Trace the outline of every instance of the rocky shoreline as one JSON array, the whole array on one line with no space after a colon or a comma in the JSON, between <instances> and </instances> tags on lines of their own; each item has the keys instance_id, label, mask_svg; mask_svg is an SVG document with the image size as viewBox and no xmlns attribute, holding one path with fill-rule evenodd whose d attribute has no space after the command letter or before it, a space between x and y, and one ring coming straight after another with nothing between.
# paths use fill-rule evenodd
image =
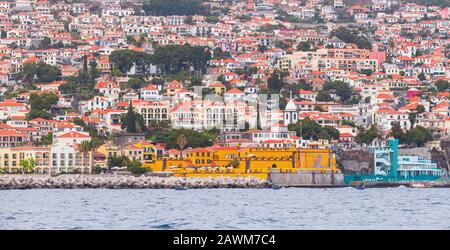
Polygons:
<instances>
[{"instance_id":1,"label":"rocky shoreline","mask_svg":"<svg viewBox=\"0 0 450 250\"><path fill-rule=\"evenodd\" d=\"M261 179L250 177L228 178L230 177L190 178L174 177L134 176L96 175L63 175L55 177L34 175L0 175L0 190L11 189L78 189L91 188L120 189L163 189L186 188L198 189L199 188L265 188L269 187L269 183Z\"/></svg>"}]
</instances>

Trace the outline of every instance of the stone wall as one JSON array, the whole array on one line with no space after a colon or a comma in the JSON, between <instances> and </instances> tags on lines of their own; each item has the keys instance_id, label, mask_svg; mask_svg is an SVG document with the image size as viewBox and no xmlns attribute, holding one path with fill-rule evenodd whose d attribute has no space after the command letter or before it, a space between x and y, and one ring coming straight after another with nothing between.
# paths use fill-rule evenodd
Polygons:
<instances>
[{"instance_id":1,"label":"stone wall","mask_svg":"<svg viewBox=\"0 0 450 250\"><path fill-rule=\"evenodd\" d=\"M365 150L339 150L337 159L339 167L341 168L344 174L366 173L373 173L373 155L371 151Z\"/></svg>"},{"instance_id":2,"label":"stone wall","mask_svg":"<svg viewBox=\"0 0 450 250\"><path fill-rule=\"evenodd\" d=\"M277 186L290 187L324 187L328 186L331 187L344 186L344 179L343 174L339 173L320 173L313 171L299 171L296 173L286 173L274 172L270 174L270 179L273 185Z\"/></svg>"}]
</instances>

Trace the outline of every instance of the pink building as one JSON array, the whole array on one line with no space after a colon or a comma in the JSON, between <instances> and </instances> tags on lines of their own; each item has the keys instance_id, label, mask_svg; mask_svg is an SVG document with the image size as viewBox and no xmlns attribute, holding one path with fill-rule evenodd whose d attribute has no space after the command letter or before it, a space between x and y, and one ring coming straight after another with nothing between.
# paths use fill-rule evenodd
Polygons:
<instances>
[{"instance_id":1,"label":"pink building","mask_svg":"<svg viewBox=\"0 0 450 250\"><path fill-rule=\"evenodd\" d=\"M415 96L417 96L421 94L421 91L419 89L415 88L411 88L407 90L406 96L407 98L411 98Z\"/></svg>"}]
</instances>

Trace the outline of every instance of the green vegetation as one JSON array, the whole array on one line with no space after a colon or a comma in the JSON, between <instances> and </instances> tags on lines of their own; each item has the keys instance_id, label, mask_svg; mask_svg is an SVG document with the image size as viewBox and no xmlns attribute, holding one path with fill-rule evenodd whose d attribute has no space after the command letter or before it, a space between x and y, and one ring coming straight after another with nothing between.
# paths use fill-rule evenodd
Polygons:
<instances>
[{"instance_id":1,"label":"green vegetation","mask_svg":"<svg viewBox=\"0 0 450 250\"><path fill-rule=\"evenodd\" d=\"M365 35L361 34L357 31L348 29L344 27L340 27L335 30L333 30L330 34L333 36L335 36L341 40L347 43L353 43L357 45L359 49L371 49L372 47L371 43Z\"/></svg>"},{"instance_id":2,"label":"green vegetation","mask_svg":"<svg viewBox=\"0 0 450 250\"><path fill-rule=\"evenodd\" d=\"M206 22L215 24L216 23L220 22L220 20L218 16L207 16L205 19Z\"/></svg>"},{"instance_id":3,"label":"green vegetation","mask_svg":"<svg viewBox=\"0 0 450 250\"><path fill-rule=\"evenodd\" d=\"M213 50L213 58L211 59L219 59L226 58L230 58L232 57L230 53L226 51L224 51L219 47L218 47Z\"/></svg>"},{"instance_id":4,"label":"green vegetation","mask_svg":"<svg viewBox=\"0 0 450 250\"><path fill-rule=\"evenodd\" d=\"M21 171L23 174L28 173L33 173L36 165L35 159L30 157L30 158L25 159L20 161L20 163L19 163Z\"/></svg>"},{"instance_id":5,"label":"green vegetation","mask_svg":"<svg viewBox=\"0 0 450 250\"><path fill-rule=\"evenodd\" d=\"M426 79L426 77L424 73L422 72L418 74L417 78L421 81L425 81Z\"/></svg>"},{"instance_id":6,"label":"green vegetation","mask_svg":"<svg viewBox=\"0 0 450 250\"><path fill-rule=\"evenodd\" d=\"M110 58L111 62L115 65L122 75L126 75L134 65L139 65L145 68L147 65L152 64L159 66L163 73L175 75L181 72L185 71L187 72L191 70L191 66L195 70L205 72L208 61L211 59L211 54L207 47L199 46L192 46L188 44L180 45L171 44L173 45L161 46L157 46L153 55L148 54L143 52L139 52L131 50L117 50L111 53Z\"/></svg>"},{"instance_id":7,"label":"green vegetation","mask_svg":"<svg viewBox=\"0 0 450 250\"><path fill-rule=\"evenodd\" d=\"M447 91L449 89L450 85L450 83L448 81L444 80L439 80L435 82L435 87L436 87L438 91Z\"/></svg>"},{"instance_id":8,"label":"green vegetation","mask_svg":"<svg viewBox=\"0 0 450 250\"><path fill-rule=\"evenodd\" d=\"M177 74L182 71L190 71L191 66L195 70L205 72L208 61L211 59L211 53L207 47L199 46L192 46L188 44L183 45L174 45L160 46L155 48L155 52L152 58L152 62L160 67L163 73L168 74Z\"/></svg>"},{"instance_id":9,"label":"green vegetation","mask_svg":"<svg viewBox=\"0 0 450 250\"><path fill-rule=\"evenodd\" d=\"M147 128L146 127L142 116L134 111L132 106L130 102L130 104L128 110L128 111L122 118L122 129L126 129L126 132L131 133L146 132Z\"/></svg>"},{"instance_id":10,"label":"green vegetation","mask_svg":"<svg viewBox=\"0 0 450 250\"><path fill-rule=\"evenodd\" d=\"M267 81L267 85L269 90L275 92L275 93L279 93L280 92L284 85L283 77L286 75L286 72L277 71L276 69L270 76Z\"/></svg>"},{"instance_id":11,"label":"green vegetation","mask_svg":"<svg viewBox=\"0 0 450 250\"><path fill-rule=\"evenodd\" d=\"M288 14L287 12L283 10L280 10L276 13L278 14L276 18L277 20L284 21L292 23L301 23L302 21L302 19L296 16Z\"/></svg>"},{"instance_id":12,"label":"green vegetation","mask_svg":"<svg viewBox=\"0 0 450 250\"><path fill-rule=\"evenodd\" d=\"M341 102L345 104L354 104L359 102L360 97L354 94L351 88L348 83L341 81L332 81L325 84L324 83L323 90L333 91L338 97L339 97Z\"/></svg>"},{"instance_id":13,"label":"green vegetation","mask_svg":"<svg viewBox=\"0 0 450 250\"><path fill-rule=\"evenodd\" d=\"M316 101L321 102L331 102L333 100L328 90L321 90L320 92L319 90L317 97L316 96Z\"/></svg>"},{"instance_id":14,"label":"green vegetation","mask_svg":"<svg viewBox=\"0 0 450 250\"><path fill-rule=\"evenodd\" d=\"M288 83L284 84L281 94L286 97L290 96L291 91L293 95L297 94L301 89L306 90L311 90L312 88L310 85L305 82L306 81L302 79L300 80L299 80L295 83Z\"/></svg>"},{"instance_id":15,"label":"green vegetation","mask_svg":"<svg viewBox=\"0 0 450 250\"><path fill-rule=\"evenodd\" d=\"M98 132L96 128L92 126L90 126L84 122L81 118L77 117L74 118L70 121L75 124L82 127L84 132L88 132L90 136L94 139L97 137L99 137L98 134Z\"/></svg>"},{"instance_id":16,"label":"green vegetation","mask_svg":"<svg viewBox=\"0 0 450 250\"><path fill-rule=\"evenodd\" d=\"M373 74L373 70L369 69L363 69L359 71L359 73L364 74L368 76L371 76Z\"/></svg>"},{"instance_id":17,"label":"green vegetation","mask_svg":"<svg viewBox=\"0 0 450 250\"><path fill-rule=\"evenodd\" d=\"M409 145L410 146L414 146L421 147L427 142L433 139L433 138L432 134L430 130L421 126L417 126L405 132L402 130L400 125L398 122L394 122L392 125L390 136L395 137L393 138L399 139L400 143Z\"/></svg>"},{"instance_id":18,"label":"green vegetation","mask_svg":"<svg viewBox=\"0 0 450 250\"><path fill-rule=\"evenodd\" d=\"M364 144L368 145L368 144L372 143L373 140L377 138L380 139L382 138L381 134L377 128L376 125L373 125L367 130L363 128L360 128L355 140L357 143Z\"/></svg>"},{"instance_id":19,"label":"green vegetation","mask_svg":"<svg viewBox=\"0 0 450 250\"><path fill-rule=\"evenodd\" d=\"M123 75L126 75L128 71L132 68L134 64L140 64L138 63L147 64L151 63L150 59L150 55L142 52L138 52L133 50L126 49L124 50L117 50L112 52L110 56L110 60L117 68Z\"/></svg>"},{"instance_id":20,"label":"green vegetation","mask_svg":"<svg viewBox=\"0 0 450 250\"><path fill-rule=\"evenodd\" d=\"M251 20L251 16L249 15L240 15L236 17L238 18L236 19L238 19L243 22L246 22Z\"/></svg>"},{"instance_id":21,"label":"green vegetation","mask_svg":"<svg viewBox=\"0 0 450 250\"><path fill-rule=\"evenodd\" d=\"M29 113L27 115L27 119L29 120L40 117L46 119L52 119L52 115L50 114L51 108L51 107L57 103L59 99L57 95L52 92L47 93L35 94L36 93L31 94L28 103L29 104L31 109Z\"/></svg>"},{"instance_id":22,"label":"green vegetation","mask_svg":"<svg viewBox=\"0 0 450 250\"><path fill-rule=\"evenodd\" d=\"M290 124L287 128L291 131L296 131L297 136L301 137L305 139L311 139L315 140L320 139L335 140L339 139L340 134L338 130L333 127L329 126L321 126L314 121L313 121L308 118L304 118L306 119L300 120L294 124Z\"/></svg>"},{"instance_id":23,"label":"green vegetation","mask_svg":"<svg viewBox=\"0 0 450 250\"><path fill-rule=\"evenodd\" d=\"M142 34L137 37L139 38L137 38L134 36L127 36L127 41L128 43L133 45L137 47L142 47L142 46L146 41L146 35L144 34Z\"/></svg>"},{"instance_id":24,"label":"green vegetation","mask_svg":"<svg viewBox=\"0 0 450 250\"><path fill-rule=\"evenodd\" d=\"M46 135L41 137L41 139L39 143L36 144L43 145L51 145L53 142L53 134L54 133L50 132Z\"/></svg>"},{"instance_id":25,"label":"green vegetation","mask_svg":"<svg viewBox=\"0 0 450 250\"><path fill-rule=\"evenodd\" d=\"M62 93L60 94L69 95L76 93L77 87L77 83L73 81L68 81L67 83L59 85L58 90Z\"/></svg>"},{"instance_id":26,"label":"green vegetation","mask_svg":"<svg viewBox=\"0 0 450 250\"><path fill-rule=\"evenodd\" d=\"M127 170L134 174L139 175L149 172L149 169L143 168L141 162L140 162L136 160L132 160L125 156L121 156L115 157L117 156L112 156L108 158L108 168L110 169L114 167L127 167Z\"/></svg>"},{"instance_id":27,"label":"green vegetation","mask_svg":"<svg viewBox=\"0 0 450 250\"><path fill-rule=\"evenodd\" d=\"M127 87L132 88L130 89L138 90L143 87L146 83L143 79L139 78L130 78L128 82Z\"/></svg>"},{"instance_id":28,"label":"green vegetation","mask_svg":"<svg viewBox=\"0 0 450 250\"><path fill-rule=\"evenodd\" d=\"M315 51L315 47L314 46L311 42L307 41L301 41L297 46L297 50L300 51Z\"/></svg>"},{"instance_id":29,"label":"green vegetation","mask_svg":"<svg viewBox=\"0 0 450 250\"><path fill-rule=\"evenodd\" d=\"M178 149L183 149L187 147L197 148L198 147L206 147L211 146L216 139L218 135L217 129L207 130L200 132L188 129L173 129L168 132L166 141L167 145L167 149L175 148Z\"/></svg>"},{"instance_id":30,"label":"green vegetation","mask_svg":"<svg viewBox=\"0 0 450 250\"><path fill-rule=\"evenodd\" d=\"M420 5L431 6L438 6L443 8L448 7L450 7L450 0L408 0L405 2L415 3Z\"/></svg>"},{"instance_id":31,"label":"green vegetation","mask_svg":"<svg viewBox=\"0 0 450 250\"><path fill-rule=\"evenodd\" d=\"M201 5L203 1L199 0L143 0L143 9L147 15L159 16L182 15L193 15L197 14L201 15L205 15L209 12Z\"/></svg>"},{"instance_id":32,"label":"green vegetation","mask_svg":"<svg viewBox=\"0 0 450 250\"><path fill-rule=\"evenodd\" d=\"M27 83L33 83L37 82L46 83L52 82L58 79L61 75L61 71L58 67L49 65L45 63L41 62L38 63L32 62L31 63L27 63L23 65L22 70L18 73L17 78Z\"/></svg>"}]
</instances>

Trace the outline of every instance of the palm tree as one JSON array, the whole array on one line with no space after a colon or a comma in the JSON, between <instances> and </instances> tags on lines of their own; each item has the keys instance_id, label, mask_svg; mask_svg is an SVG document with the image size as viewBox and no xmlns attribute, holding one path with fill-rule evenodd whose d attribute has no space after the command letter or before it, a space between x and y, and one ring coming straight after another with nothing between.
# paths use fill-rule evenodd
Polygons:
<instances>
[{"instance_id":1,"label":"palm tree","mask_svg":"<svg viewBox=\"0 0 450 250\"><path fill-rule=\"evenodd\" d=\"M188 141L187 137L183 134L181 134L181 135L177 137L176 142L179 145L181 152L180 154L182 159L183 156L183 150L186 145L187 145Z\"/></svg>"},{"instance_id":2,"label":"palm tree","mask_svg":"<svg viewBox=\"0 0 450 250\"><path fill-rule=\"evenodd\" d=\"M99 137L95 137L90 141L91 151L91 156L92 154L91 161L91 167L93 164L93 156L95 151L102 145L103 145L104 141L100 138Z\"/></svg>"},{"instance_id":3,"label":"palm tree","mask_svg":"<svg viewBox=\"0 0 450 250\"><path fill-rule=\"evenodd\" d=\"M35 158L28 158L20 161L20 163L19 163L21 167L22 173L30 173L34 172L35 167L36 163L34 159Z\"/></svg>"},{"instance_id":4,"label":"palm tree","mask_svg":"<svg viewBox=\"0 0 450 250\"><path fill-rule=\"evenodd\" d=\"M87 156L89 152L90 152L92 148L92 144L91 141L84 141L80 143L79 148L80 152L84 153L83 154L83 168L81 172L82 173L83 173L83 169L86 169L87 167Z\"/></svg>"}]
</instances>

